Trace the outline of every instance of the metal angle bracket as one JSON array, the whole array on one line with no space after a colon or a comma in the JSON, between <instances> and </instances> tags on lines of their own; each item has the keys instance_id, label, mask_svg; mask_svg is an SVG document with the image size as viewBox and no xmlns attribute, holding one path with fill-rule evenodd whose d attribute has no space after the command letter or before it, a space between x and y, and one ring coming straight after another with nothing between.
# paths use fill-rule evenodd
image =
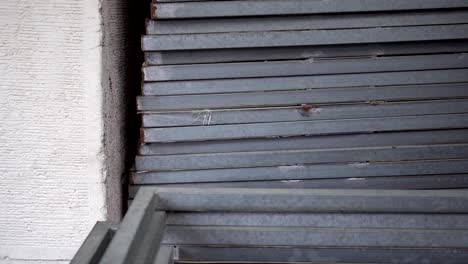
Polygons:
<instances>
[{"instance_id":1,"label":"metal angle bracket","mask_svg":"<svg viewBox=\"0 0 468 264\"><path fill-rule=\"evenodd\" d=\"M165 188L143 187L139 191L130 208L119 227L115 230L110 223L98 223L80 249L71 263L76 264L101 263L173 263L175 259L190 260L190 254L179 255L181 249L185 252L191 252L183 240L181 245L168 243L177 233L170 233L181 228L171 224L167 229L166 214L172 214L176 212L195 213L223 212L230 213L258 214L259 212L289 215L298 213L319 214L334 214L349 215L362 213L367 214L401 214L408 217L416 213L427 215L433 214L439 216L446 214L468 214L468 191L464 190L337 190L305 190L221 188L206 189L190 188ZM442 255L447 254L448 250L458 256L450 263L461 263L456 261L461 256L468 256L468 248L454 248L446 245L461 245L463 238L451 239L451 233L445 229L424 230L418 229L361 228L356 229L350 228L345 231L353 235L365 235L358 241L372 240L372 234L391 232L416 233L420 236L429 237L434 243L424 243L424 247L417 250L408 248L394 253L391 248L379 247L380 250L390 256L396 254L401 257L407 255L423 257L428 254ZM198 237L191 236L189 240L198 241L217 241L216 235L223 241L229 241L221 236L228 234L256 232L273 234L277 231L285 235L292 230L290 226L279 226L270 228L249 226L194 226L195 222L181 227L191 234L197 233ZM330 241L337 241L336 246L325 246L334 252L340 251L344 259L351 254L340 247L341 243L334 234L343 228L334 229L311 226L304 228L321 232L330 237ZM218 243L210 246L199 244L193 245L201 247L200 252L212 252ZM244 244L247 253L253 250L250 244ZM361 251L374 250L365 246L359 245ZM305 245L298 247L297 240L293 247L300 251ZM209 231L209 237L204 238L203 233L205 229ZM214 255L196 258L211 260ZM468 230L454 230L464 235ZM391 234L385 241L393 243ZM182 233L176 240L186 236ZM266 247L265 252L273 252ZM411 239L405 243L412 244ZM243 247L240 243L236 248ZM169 234L169 238L164 238Z\"/></svg>"}]
</instances>

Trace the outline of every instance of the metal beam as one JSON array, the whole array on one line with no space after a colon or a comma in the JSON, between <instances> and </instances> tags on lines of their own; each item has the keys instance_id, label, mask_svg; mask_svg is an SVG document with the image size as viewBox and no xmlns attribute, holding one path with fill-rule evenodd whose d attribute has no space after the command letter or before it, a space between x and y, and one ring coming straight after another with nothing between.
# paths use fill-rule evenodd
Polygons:
<instances>
[{"instance_id":1,"label":"metal beam","mask_svg":"<svg viewBox=\"0 0 468 264\"><path fill-rule=\"evenodd\" d=\"M147 35L142 37L142 47L143 51L186 50L209 49L236 48L271 47L292 46L353 44L380 43L410 41L424 41L437 40L464 39L468 38L468 24L459 24L455 25L448 25L405 27L386 27L378 28L323 30L285 31L247 32L217 33L184 34L166 35Z\"/></svg>"},{"instance_id":2,"label":"metal beam","mask_svg":"<svg viewBox=\"0 0 468 264\"><path fill-rule=\"evenodd\" d=\"M387 228L383 229L365 228L300 228L296 227L292 228L282 227L242 227L192 226L168 226L162 244L191 245L258 246L283 246L298 247L302 246L315 247L400 247L433 248L443 247L464 248L468 243L468 230L464 229L455 230L433 229L395 229Z\"/></svg>"},{"instance_id":3,"label":"metal beam","mask_svg":"<svg viewBox=\"0 0 468 264\"><path fill-rule=\"evenodd\" d=\"M369 58L365 58L326 60L315 61L311 60L263 62L229 63L203 64L163 66L144 66L142 70L144 81L163 81L186 80L209 79L239 78L260 77L297 76L332 74L340 74L401 71L449 69L454 68L464 68L468 67L468 54L456 54L418 55Z\"/></svg>"},{"instance_id":4,"label":"metal beam","mask_svg":"<svg viewBox=\"0 0 468 264\"><path fill-rule=\"evenodd\" d=\"M164 171L142 172L135 173L132 178L134 184L166 184L232 182L241 181L270 181L279 180L284 181L329 179L379 177L431 175L456 174L468 175L468 160L431 160L429 161L395 162L385 162L381 163L375 162L362 162L330 164L298 165L246 168L193 170L179 171Z\"/></svg>"},{"instance_id":5,"label":"metal beam","mask_svg":"<svg viewBox=\"0 0 468 264\"><path fill-rule=\"evenodd\" d=\"M465 10L445 10L440 11L401 13L383 13L376 16L375 13L333 14L322 16L313 15L303 16L265 17L243 18L245 17L233 18L202 19L166 20L148 20L146 24L146 34L150 35L157 34L185 34L208 33L238 32L261 31L290 30L308 30L358 28L380 27L391 26L410 26L433 25L455 24L468 23L468 12Z\"/></svg>"},{"instance_id":6,"label":"metal beam","mask_svg":"<svg viewBox=\"0 0 468 264\"><path fill-rule=\"evenodd\" d=\"M98 264L100 260L107 248L114 234L116 227L110 222L97 222L93 228L90 232L80 248L71 261L71 264Z\"/></svg>"},{"instance_id":7,"label":"metal beam","mask_svg":"<svg viewBox=\"0 0 468 264\"><path fill-rule=\"evenodd\" d=\"M299 179L291 180L269 181L242 181L220 182L194 183L176 184L172 184L158 185L161 187L177 187L200 188L267 188L290 189L300 189L304 188L321 189L388 189L411 190L452 189L468 188L468 174L451 174L449 175L411 176L381 177L358 177L334 179L321 179L305 180ZM140 187L134 184L131 189Z\"/></svg>"},{"instance_id":8,"label":"metal beam","mask_svg":"<svg viewBox=\"0 0 468 264\"><path fill-rule=\"evenodd\" d=\"M218 262L225 261L233 263L233 262L288 263L310 262L315 263L381 263L387 264L391 262L405 264L465 264L468 257L468 249L443 249L413 248L409 249L401 248L390 248L386 249L369 247L349 248L301 248L279 247L269 248L265 247L261 248L249 247L214 247L192 246L178 246L179 261L182 263L185 261L197 261Z\"/></svg>"},{"instance_id":9,"label":"metal beam","mask_svg":"<svg viewBox=\"0 0 468 264\"><path fill-rule=\"evenodd\" d=\"M438 100L407 102L379 102L363 104L329 105L310 104L303 106L266 108L262 108L261 101L255 108L208 110L196 110L180 112L142 113L142 127L167 127L190 126L203 126L233 124L261 123L298 121L336 119L382 117L437 114L445 114L468 113L468 100ZM180 102L183 103L181 95ZM465 89L468 90L468 84Z\"/></svg>"},{"instance_id":10,"label":"metal beam","mask_svg":"<svg viewBox=\"0 0 468 264\"><path fill-rule=\"evenodd\" d=\"M161 246L159 250L158 251L157 255L153 264L174 264L174 247L170 246L169 247ZM153 249L155 248L151 249L149 250L155 250Z\"/></svg>"},{"instance_id":11,"label":"metal beam","mask_svg":"<svg viewBox=\"0 0 468 264\"><path fill-rule=\"evenodd\" d=\"M323 163L356 162L397 161L440 159L462 159L468 157L468 144L455 144L451 145L400 146L328 149L322 150L301 150L279 151L223 153L207 154L171 155L167 156L136 156L136 170L143 171L189 170L204 169L229 168L234 168L266 166L278 166Z\"/></svg>"},{"instance_id":12,"label":"metal beam","mask_svg":"<svg viewBox=\"0 0 468 264\"><path fill-rule=\"evenodd\" d=\"M99 263L102 264L111 264L142 263L146 264L153 263L158 248L162 237L165 226L165 212L154 212L157 206L158 200L155 194L154 190L143 190L138 193L110 244Z\"/></svg>"},{"instance_id":13,"label":"metal beam","mask_svg":"<svg viewBox=\"0 0 468 264\"><path fill-rule=\"evenodd\" d=\"M156 143L140 145L139 155L161 155L216 153L231 152L265 151L284 150L311 149L344 148L349 148L366 146L370 147L377 146L421 145L434 144L468 143L468 130L464 129L457 130L444 130L412 131L356 134L344 135L288 137L283 138L247 139L220 141L186 142L170 143Z\"/></svg>"},{"instance_id":14,"label":"metal beam","mask_svg":"<svg viewBox=\"0 0 468 264\"><path fill-rule=\"evenodd\" d=\"M167 224L170 226L238 226L261 227L302 227L325 228L388 228L419 229L438 229L455 230L466 229L466 224L468 220L468 215L464 214L391 214L355 213L351 214L339 213L293 213L289 214L279 213L268 213L214 212L175 212L168 214Z\"/></svg>"},{"instance_id":15,"label":"metal beam","mask_svg":"<svg viewBox=\"0 0 468 264\"><path fill-rule=\"evenodd\" d=\"M463 0L446 0L442 1L436 0L393 0L389 1L369 0L322 0L318 1L298 0L279 1L271 0L264 0L260 1L252 0L239 0L235 1L218 1L176 2L165 3L160 1L153 3L152 10L152 18L159 19L186 18L220 17L243 16L287 15L298 14L311 14L332 13L386 11L411 10L438 9L468 7L468 3Z\"/></svg>"},{"instance_id":16,"label":"metal beam","mask_svg":"<svg viewBox=\"0 0 468 264\"><path fill-rule=\"evenodd\" d=\"M230 93L276 91L284 91L331 88L347 88L363 86L377 87L381 86L404 85L435 84L449 83L468 82L468 69L458 69L454 70L438 70L397 72L375 73L346 74L336 75L303 76L287 77L252 78L213 80L199 80L143 83L143 95L155 95L159 96L168 95L199 94Z\"/></svg>"},{"instance_id":17,"label":"metal beam","mask_svg":"<svg viewBox=\"0 0 468 264\"><path fill-rule=\"evenodd\" d=\"M415 42L409 43L388 43L376 44L344 45L314 46L298 47L251 48L249 49L225 49L176 51L150 52L145 52L145 61L147 65L182 64L211 63L230 62L253 61L296 60L294 59L308 59L312 58L317 59L368 56L376 56L399 55L445 53L464 52L468 52L468 42L465 40L452 40L448 41Z\"/></svg>"},{"instance_id":18,"label":"metal beam","mask_svg":"<svg viewBox=\"0 0 468 264\"><path fill-rule=\"evenodd\" d=\"M300 91L284 91L250 92L219 94L181 95L154 97L156 96L141 96L137 98L137 106L139 111L183 111L191 110L194 117L199 119L202 125L212 124L213 116L218 113L211 110L220 109L253 108L306 105L305 108L313 112L320 104L355 103L371 103L375 105L387 101L431 100L440 99L464 98L468 97L468 84L464 83L457 84L442 84L420 85L396 86L366 87L333 88L304 90ZM307 111L302 111L303 115L307 115ZM298 111L295 116L299 116ZM250 111L259 111L250 109ZM261 113L264 109L260 109Z\"/></svg>"},{"instance_id":19,"label":"metal beam","mask_svg":"<svg viewBox=\"0 0 468 264\"><path fill-rule=\"evenodd\" d=\"M280 212L284 213L315 212L380 213L468 213L468 190L354 190L300 189L291 190L277 189L250 189L212 188L208 189L192 188L154 188L162 202L158 204L160 210L179 211L222 211L231 212L235 211L244 212ZM468 239L466 235L464 239Z\"/></svg>"},{"instance_id":20,"label":"metal beam","mask_svg":"<svg viewBox=\"0 0 468 264\"><path fill-rule=\"evenodd\" d=\"M468 127L468 114L448 114L444 115L430 115L391 117L371 118L328 120L306 121L265 123L241 124L209 126L185 127L151 128L142 128L142 141L146 143L159 142L193 141L234 139L249 138L274 137L280 136L284 137L289 136L312 135L342 134L375 132L419 130L464 128Z\"/></svg>"}]
</instances>

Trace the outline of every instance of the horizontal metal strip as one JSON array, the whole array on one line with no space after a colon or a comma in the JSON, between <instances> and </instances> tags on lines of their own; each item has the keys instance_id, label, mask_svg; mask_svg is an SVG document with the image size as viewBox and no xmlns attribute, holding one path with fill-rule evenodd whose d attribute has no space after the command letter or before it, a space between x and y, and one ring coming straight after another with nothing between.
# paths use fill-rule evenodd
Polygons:
<instances>
[{"instance_id":1,"label":"horizontal metal strip","mask_svg":"<svg viewBox=\"0 0 468 264\"><path fill-rule=\"evenodd\" d=\"M204 33L238 32L259 31L292 30L340 29L351 28L363 28L393 26L437 25L468 23L468 12L465 10L443 10L445 11L390 13L383 13L378 15L366 13L354 14L294 16L284 17L240 18L202 19L170 20L148 20L146 26L146 34L181 34Z\"/></svg>"},{"instance_id":2,"label":"horizontal metal strip","mask_svg":"<svg viewBox=\"0 0 468 264\"><path fill-rule=\"evenodd\" d=\"M468 144L456 144L452 145L405 146L389 147L380 147L337 149L315 150L298 150L282 151L248 152L204 154L171 155L169 156L136 156L136 170L141 171L193 170L202 169L229 168L254 167L265 166L279 166L303 164L325 163L338 162L366 162L412 160L431 159L449 159L464 158L468 157ZM285 174L289 173L286 167Z\"/></svg>"},{"instance_id":3,"label":"horizontal metal strip","mask_svg":"<svg viewBox=\"0 0 468 264\"><path fill-rule=\"evenodd\" d=\"M452 40L450 41L416 42L406 43L393 43L371 44L349 45L316 46L296 47L283 47L265 48L206 50L174 51L150 52L145 52L145 61L147 65L182 64L210 63L231 62L261 61L307 59L313 58L320 59L347 57L372 56L411 55L412 54L450 53L461 52L468 52L468 40Z\"/></svg>"},{"instance_id":4,"label":"horizontal metal strip","mask_svg":"<svg viewBox=\"0 0 468 264\"><path fill-rule=\"evenodd\" d=\"M389 1L369 0L349 0L345 1L335 0L307 1L309 0L291 0L285 1L265 0L261 1L251 0L239 0L237 1L212 1L168 3L153 2L152 11L152 18L156 19L179 18L225 17L236 16L253 16L276 15L299 14L342 13L340 12L361 12L384 11L437 9L442 8L451 8L468 7L468 3L463 0L445 0L442 2L438 0L393 0Z\"/></svg>"},{"instance_id":5,"label":"horizontal metal strip","mask_svg":"<svg viewBox=\"0 0 468 264\"><path fill-rule=\"evenodd\" d=\"M193 245L270 246L309 246L332 247L413 247L446 248L454 247L463 248L468 244L468 230L464 229L456 230L432 230L410 229L368 229L364 228L360 229L356 228L291 228L269 227L212 227L190 226L167 226L163 240L163 244Z\"/></svg>"},{"instance_id":6,"label":"horizontal metal strip","mask_svg":"<svg viewBox=\"0 0 468 264\"><path fill-rule=\"evenodd\" d=\"M264 181L226 182L194 183L182 183L159 185L154 185L160 187L178 187L201 188L269 188L292 189L310 188L329 189L390 189L413 190L448 189L453 189L468 188L468 173L461 175L442 175L420 176L379 177L368 177L354 178L332 179L298 180Z\"/></svg>"},{"instance_id":7,"label":"horizontal metal strip","mask_svg":"<svg viewBox=\"0 0 468 264\"><path fill-rule=\"evenodd\" d=\"M140 155L162 155L185 154L219 153L226 152L237 152L260 151L309 149L343 148L371 146L423 145L434 144L468 143L468 130L464 129L458 130L439 130L372 133L345 135L318 136L304 137L271 138L259 139L246 139L222 141L185 142L173 143L156 143L140 145L139 152Z\"/></svg>"},{"instance_id":8,"label":"horizontal metal strip","mask_svg":"<svg viewBox=\"0 0 468 264\"><path fill-rule=\"evenodd\" d=\"M395 86L363 87L335 88L315 89L296 91L280 91L262 92L219 94L185 95L164 96L160 97L150 96L141 96L137 98L137 106L139 111L175 111L200 110L198 111L192 111L192 118L200 120L199 124L215 124L213 117L217 112L209 111L216 109L274 107L279 106L308 105L303 108L304 116L300 115L302 119L307 120L307 116L311 116L304 109L315 110L314 104L353 103L369 103L378 104L378 101L392 101L411 100L463 98L468 96L468 83L459 83L457 84L442 84ZM242 117L236 116L233 120L240 118L249 119L252 115ZM296 110L292 110L297 119L300 114ZM160 114L161 122L167 122ZM249 109L249 111L263 111L261 110L255 110ZM242 113L240 112L229 112L232 113Z\"/></svg>"},{"instance_id":9,"label":"horizontal metal strip","mask_svg":"<svg viewBox=\"0 0 468 264\"><path fill-rule=\"evenodd\" d=\"M414 248L410 249L394 248L344 248L283 248L279 247L271 248L237 247L224 247L178 246L178 261L183 263L183 261L240 262L280 263L283 262L293 263L302 262L325 263L375 263L428 264L465 264L468 257L468 249L428 249Z\"/></svg>"},{"instance_id":10,"label":"horizontal metal strip","mask_svg":"<svg viewBox=\"0 0 468 264\"><path fill-rule=\"evenodd\" d=\"M464 213L468 212L468 192L464 190L369 190L329 189L296 189L292 190L278 189L254 189L232 188L210 188L206 189L194 188L153 188L147 187L147 190L155 190L159 200L158 209L169 211L202 211L217 212L221 211L232 212L274 212L278 213L287 212L310 212L371 213Z\"/></svg>"},{"instance_id":11,"label":"horizontal metal strip","mask_svg":"<svg viewBox=\"0 0 468 264\"><path fill-rule=\"evenodd\" d=\"M468 215L460 214L373 214L369 213L365 214L321 213L295 213L291 214L271 213L246 213L202 212L177 212L173 213L169 213L166 220L167 225L215 226L265 226L308 227L333 228L393 228L416 229L467 229Z\"/></svg>"},{"instance_id":12,"label":"horizontal metal strip","mask_svg":"<svg viewBox=\"0 0 468 264\"><path fill-rule=\"evenodd\" d=\"M312 60L261 62L233 63L199 64L166 66L147 66L142 69L144 81L192 80L201 79L223 79L259 77L298 76L332 74L366 73L373 72L389 72L396 71L429 70L463 68L468 67L468 54L462 53L457 54L416 55L408 56L379 57L371 58L351 58L345 59L323 60L316 61Z\"/></svg>"},{"instance_id":13,"label":"horizontal metal strip","mask_svg":"<svg viewBox=\"0 0 468 264\"><path fill-rule=\"evenodd\" d=\"M468 114L449 114L445 115L404 116L396 117L369 118L359 119L325 120L270 123L241 124L233 125L202 126L190 127L148 128L142 129L142 141L146 143L159 142L194 141L235 139L248 138L279 137L309 135L344 134L355 133L416 130L443 129L464 128L468 127Z\"/></svg>"},{"instance_id":14,"label":"horizontal metal strip","mask_svg":"<svg viewBox=\"0 0 468 264\"><path fill-rule=\"evenodd\" d=\"M405 41L419 41L438 40L461 39L468 38L468 24L459 24L455 25L427 26L401 27L390 27L359 29L328 30L282 31L246 32L220 33L206 33L182 35L147 35L142 37L142 47L143 51L186 50L233 48L266 47L296 46L342 44L373 43L400 42Z\"/></svg>"},{"instance_id":15,"label":"horizontal metal strip","mask_svg":"<svg viewBox=\"0 0 468 264\"><path fill-rule=\"evenodd\" d=\"M158 127L216 125L234 124L260 123L294 121L320 120L333 119L360 118L377 117L403 116L410 115L444 114L461 113L468 113L468 100L433 100L429 101L388 103L355 104L351 105L306 105L299 107L239 109L205 110L185 112L148 113L142 114L142 127ZM467 92L468 97L468 84L464 87ZM446 92L446 89L440 89Z\"/></svg>"},{"instance_id":16,"label":"horizontal metal strip","mask_svg":"<svg viewBox=\"0 0 468 264\"><path fill-rule=\"evenodd\" d=\"M447 83L468 82L468 69L456 69L452 70L413 71L403 72L369 73L313 76L282 77L233 79L180 81L143 83L143 95L172 95L195 94L232 93L264 91L278 91L295 90L348 87L367 86L413 85L437 83Z\"/></svg>"},{"instance_id":17,"label":"horizontal metal strip","mask_svg":"<svg viewBox=\"0 0 468 264\"><path fill-rule=\"evenodd\" d=\"M464 174L468 173L468 160L435 160L433 161L393 162L377 163L369 163L365 162L359 163L331 164L299 165L246 168L222 169L201 170L171 171L140 172L133 174L133 184L165 184L188 183L204 183L246 181L260 181L283 180L287 181L302 180L334 179L341 178L359 178L378 177L401 176L433 175L452 174Z\"/></svg>"}]
</instances>

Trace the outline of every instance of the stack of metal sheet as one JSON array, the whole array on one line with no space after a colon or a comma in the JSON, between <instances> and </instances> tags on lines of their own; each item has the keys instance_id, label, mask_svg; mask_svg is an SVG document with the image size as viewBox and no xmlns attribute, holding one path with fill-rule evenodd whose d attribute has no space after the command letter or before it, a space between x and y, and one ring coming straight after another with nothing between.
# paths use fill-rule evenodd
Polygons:
<instances>
[{"instance_id":1,"label":"stack of metal sheet","mask_svg":"<svg viewBox=\"0 0 468 264\"><path fill-rule=\"evenodd\" d=\"M145 53L142 94L138 99L138 109L142 114L141 144L132 180L135 188L144 185L186 185L200 187L314 188L430 189L468 188L468 42L468 0L277 0L185 1L160 0L153 3L152 19L147 21L147 34L142 39L142 47Z\"/></svg>"},{"instance_id":2,"label":"stack of metal sheet","mask_svg":"<svg viewBox=\"0 0 468 264\"><path fill-rule=\"evenodd\" d=\"M123 264L156 263L160 264L181 263L347 263L450 264L466 264L468 257L468 192L459 190L346 190L339 192L333 190L225 189L141 188L130 209L120 226L112 228L108 223L97 224L73 260L71 264Z\"/></svg>"}]
</instances>

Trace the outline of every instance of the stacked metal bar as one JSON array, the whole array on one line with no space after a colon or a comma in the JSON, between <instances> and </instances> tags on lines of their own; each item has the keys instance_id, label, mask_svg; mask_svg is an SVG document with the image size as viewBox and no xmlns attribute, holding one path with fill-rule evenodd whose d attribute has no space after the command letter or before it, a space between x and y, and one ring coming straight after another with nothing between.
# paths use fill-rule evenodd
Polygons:
<instances>
[{"instance_id":1,"label":"stacked metal bar","mask_svg":"<svg viewBox=\"0 0 468 264\"><path fill-rule=\"evenodd\" d=\"M459 190L345 190L338 192L331 190L238 189L142 188L139 192L123 221L115 230L108 224L97 224L73 260L71 264L84 264L99 263L103 264L154 263L165 264L176 262L207 263L359 263L464 264L468 258L468 192Z\"/></svg>"},{"instance_id":2,"label":"stacked metal bar","mask_svg":"<svg viewBox=\"0 0 468 264\"><path fill-rule=\"evenodd\" d=\"M132 178L134 185L187 185L199 187L316 188L426 189L468 188L468 21L468 0L316 0L271 0L185 1L160 0L153 3L153 18L147 22L147 34L141 40L146 59L143 69L144 82L137 109L142 113L142 141L136 161L136 171Z\"/></svg>"}]
</instances>

